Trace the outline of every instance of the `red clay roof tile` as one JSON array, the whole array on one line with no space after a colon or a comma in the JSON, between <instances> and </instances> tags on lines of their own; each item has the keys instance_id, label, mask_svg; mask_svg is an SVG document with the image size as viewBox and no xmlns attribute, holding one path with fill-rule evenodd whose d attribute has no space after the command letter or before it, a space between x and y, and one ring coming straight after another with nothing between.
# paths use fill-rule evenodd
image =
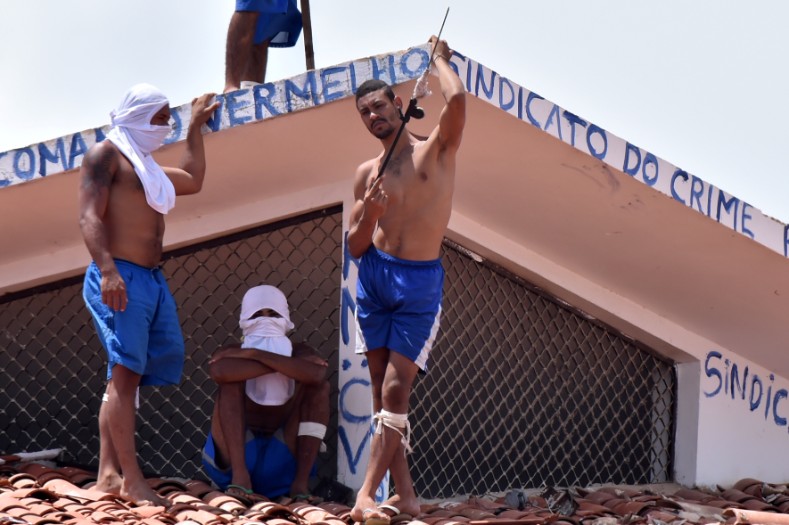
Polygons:
<instances>
[{"instance_id":1,"label":"red clay roof tile","mask_svg":"<svg viewBox=\"0 0 789 525\"><path fill-rule=\"evenodd\" d=\"M265 500L254 503L220 492L201 480L181 481L153 478L147 481L154 490L174 504L168 508L133 504L114 495L88 488L95 483L95 473L71 467L52 468L44 465L26 464L0 469L0 525L44 525L48 523L64 523L74 525L351 525L350 507L342 503L325 502L313 504L285 499L287 506ZM473 496L462 502L450 501L422 505L418 517L397 523L403 525L699 525L724 522L728 525L749 520L772 525L789 525L789 491L785 486L767 484L755 479L742 479L733 488L715 490L680 488L662 493L630 487L599 487L595 489L549 489L526 496L526 491L518 489L519 498L496 498ZM562 499L562 505L557 505L557 493ZM512 502L519 508L514 508L504 500ZM556 506L548 509L548 501Z\"/></svg>"}]
</instances>

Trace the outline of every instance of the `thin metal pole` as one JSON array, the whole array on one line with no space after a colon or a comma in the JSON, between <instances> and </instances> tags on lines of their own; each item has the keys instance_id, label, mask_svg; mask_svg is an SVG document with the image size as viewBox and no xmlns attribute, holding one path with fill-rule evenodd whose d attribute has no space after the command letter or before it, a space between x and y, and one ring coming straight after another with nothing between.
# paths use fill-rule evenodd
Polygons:
<instances>
[{"instance_id":1,"label":"thin metal pole","mask_svg":"<svg viewBox=\"0 0 789 525\"><path fill-rule=\"evenodd\" d=\"M447 8L440 29L436 38L437 41L440 40L441 35L443 31L445 23L447 19L449 12L450 8L448 6ZM428 64L428 68L430 65L434 57L435 51L437 47L437 44L432 51L431 54L430 60Z\"/></svg>"},{"instance_id":2,"label":"thin metal pole","mask_svg":"<svg viewBox=\"0 0 789 525\"><path fill-rule=\"evenodd\" d=\"M401 124L399 128L396 136L389 151L382 164L376 177L376 180L382 176L387 165L392 155L396 145L407 123L407 119L403 118Z\"/></svg>"},{"instance_id":3,"label":"thin metal pole","mask_svg":"<svg viewBox=\"0 0 789 525\"><path fill-rule=\"evenodd\" d=\"M416 100L415 96L412 96L405 114L401 116L402 123L393 142L391 147L379 169L376 180L382 176L387 165L391 157L401 135L407 123L413 115L416 119L421 119L424 113L421 109L416 106ZM449 13L449 8L448 6L437 37L437 41L439 40ZM438 42L436 42L431 54L430 60L427 67L430 68Z\"/></svg>"},{"instance_id":4,"label":"thin metal pole","mask_svg":"<svg viewBox=\"0 0 789 525\"><path fill-rule=\"evenodd\" d=\"M315 68L313 43L313 39L311 23L311 18L309 0L301 0L301 5L302 19L306 66L307 70L314 70Z\"/></svg>"}]
</instances>

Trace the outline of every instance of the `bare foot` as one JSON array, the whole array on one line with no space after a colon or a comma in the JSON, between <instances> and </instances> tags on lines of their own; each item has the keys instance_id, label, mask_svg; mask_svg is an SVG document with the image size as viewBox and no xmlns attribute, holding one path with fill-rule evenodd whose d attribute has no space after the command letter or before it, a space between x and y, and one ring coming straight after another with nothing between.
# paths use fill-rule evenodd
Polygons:
<instances>
[{"instance_id":1,"label":"bare foot","mask_svg":"<svg viewBox=\"0 0 789 525\"><path fill-rule=\"evenodd\" d=\"M393 496L386 501L381 505L390 505L396 507L401 513L411 515L409 516L416 517L421 513L421 507L417 498L404 498L397 494Z\"/></svg>"},{"instance_id":2,"label":"bare foot","mask_svg":"<svg viewBox=\"0 0 789 525\"><path fill-rule=\"evenodd\" d=\"M122 477L117 472L105 475L100 475L93 487L94 490L100 491L112 494L120 495L123 481Z\"/></svg>"},{"instance_id":3,"label":"bare foot","mask_svg":"<svg viewBox=\"0 0 789 525\"><path fill-rule=\"evenodd\" d=\"M173 504L168 499L164 498L151 489L144 480L136 484L129 484L125 479L120 494L124 498L140 505L146 504L168 508Z\"/></svg>"},{"instance_id":4,"label":"bare foot","mask_svg":"<svg viewBox=\"0 0 789 525\"><path fill-rule=\"evenodd\" d=\"M365 523L369 525L381 525L390 523L390 518L387 513L379 509L374 500L370 497L365 497L360 494L357 497L356 503L350 514L351 518L356 522L361 523Z\"/></svg>"}]
</instances>

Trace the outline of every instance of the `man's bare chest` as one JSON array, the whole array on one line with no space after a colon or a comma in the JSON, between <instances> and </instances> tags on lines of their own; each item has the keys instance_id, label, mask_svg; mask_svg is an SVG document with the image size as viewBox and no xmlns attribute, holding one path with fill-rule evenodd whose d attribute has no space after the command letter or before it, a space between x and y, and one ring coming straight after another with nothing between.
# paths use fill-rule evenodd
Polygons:
<instances>
[{"instance_id":1,"label":"man's bare chest","mask_svg":"<svg viewBox=\"0 0 789 525\"><path fill-rule=\"evenodd\" d=\"M414 184L422 184L426 182L430 179L430 170L424 157L412 148L407 148L391 158L385 168L383 185L385 190L389 187L390 192L398 187L404 188ZM379 165L376 175L380 169Z\"/></svg>"},{"instance_id":2,"label":"man's bare chest","mask_svg":"<svg viewBox=\"0 0 789 525\"><path fill-rule=\"evenodd\" d=\"M114 181L114 187L120 191L124 191L144 193L144 188L142 182L137 174L131 166L124 166L118 173Z\"/></svg>"}]
</instances>

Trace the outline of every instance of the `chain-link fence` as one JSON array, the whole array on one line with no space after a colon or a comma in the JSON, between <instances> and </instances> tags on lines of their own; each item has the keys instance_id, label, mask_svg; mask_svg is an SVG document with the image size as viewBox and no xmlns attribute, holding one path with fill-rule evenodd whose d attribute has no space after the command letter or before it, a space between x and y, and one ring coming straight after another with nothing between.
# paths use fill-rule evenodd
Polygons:
<instances>
[{"instance_id":1,"label":"chain-link fence","mask_svg":"<svg viewBox=\"0 0 789 525\"><path fill-rule=\"evenodd\" d=\"M663 482L672 478L674 367L636 344L491 264L478 262L461 248L446 242L443 261L447 272L442 326L427 375L417 380L412 398L413 454L410 460L419 495L429 498L547 485ZM337 207L168 253L163 266L178 305L186 343L187 357L181 386L144 389L138 428L138 451L146 473L201 478L200 451L210 424L215 388L205 367L214 349L237 340L240 299L247 288L265 282L279 285L288 297L296 330L293 339L306 341L330 362L332 416L327 437L328 452L320 457L319 476L336 477L337 384L342 246L342 213ZM99 444L97 414L105 384L106 358L81 299L81 277L0 298L0 363L4 383L0 393L0 453L63 447L65 462L96 467Z\"/></svg>"},{"instance_id":2,"label":"chain-link fence","mask_svg":"<svg viewBox=\"0 0 789 525\"><path fill-rule=\"evenodd\" d=\"M341 269L342 214L337 207L165 254L163 269L178 306L186 347L184 373L180 386L142 388L137 443L143 470L151 474L202 478L200 454L210 423L216 388L207 371L208 358L220 346L239 341L238 319L241 298L249 287L264 283L278 285L288 298L295 329L292 339L307 342L331 363L332 415L326 442L331 454L321 455L318 476L336 478L336 407ZM81 297L82 277L7 298L0 305L0 364L6 384L0 393L1 428L0 451L14 451L64 447L63 461L96 467L99 447L97 416L106 376L106 357Z\"/></svg>"},{"instance_id":3,"label":"chain-link fence","mask_svg":"<svg viewBox=\"0 0 789 525\"><path fill-rule=\"evenodd\" d=\"M446 274L442 327L427 375L416 384L412 398L415 448L412 469L420 496L435 498L461 494L499 492L513 487L568 486L607 482L638 484L670 481L672 473L675 383L674 366L489 262L479 263L462 248L447 242L443 257Z\"/></svg>"}]
</instances>

